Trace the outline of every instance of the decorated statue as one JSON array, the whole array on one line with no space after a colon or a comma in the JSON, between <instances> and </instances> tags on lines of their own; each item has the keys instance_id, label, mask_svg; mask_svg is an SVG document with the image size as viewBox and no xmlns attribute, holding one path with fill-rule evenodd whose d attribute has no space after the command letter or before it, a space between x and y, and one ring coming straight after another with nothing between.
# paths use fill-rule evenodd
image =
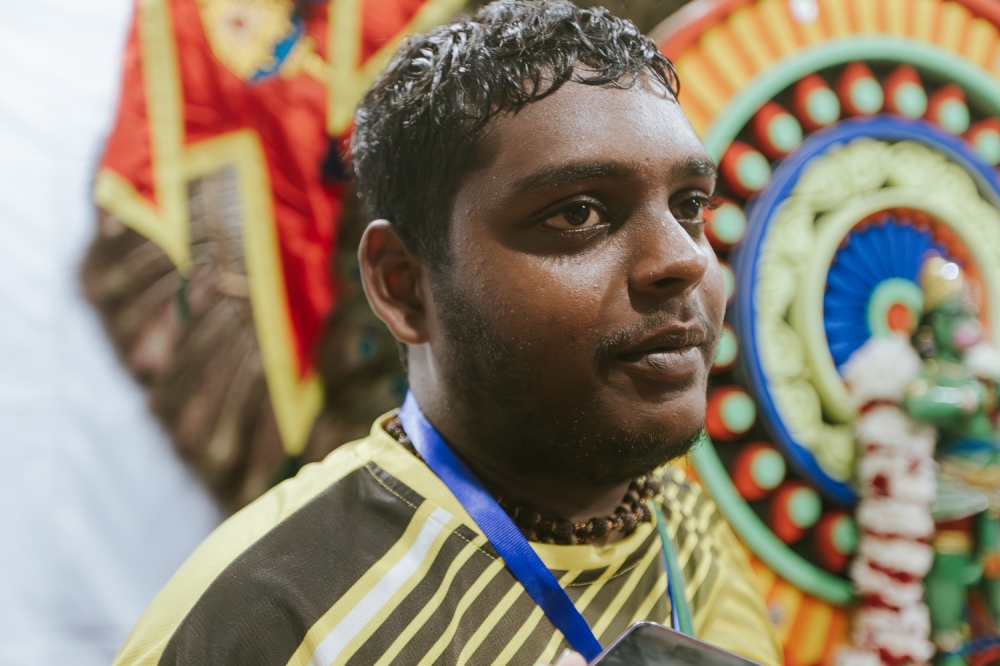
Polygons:
<instances>
[{"instance_id":1,"label":"decorated statue","mask_svg":"<svg viewBox=\"0 0 1000 666\"><path fill-rule=\"evenodd\" d=\"M1000 618L1000 525L998 521L998 485L1000 481L1000 444L997 429L998 406L996 390L1000 369L1000 356L984 342L974 292L958 264L936 257L927 261L921 274L925 313L912 341L924 360L918 378L906 388L905 410L916 419L934 424L938 430L937 457L940 463L937 498L931 508L937 527L934 539L935 561L925 583L934 634L942 663L965 663L961 653L964 642L963 622L966 609L965 587L978 583L976 592L987 609L994 628Z\"/></svg>"}]
</instances>

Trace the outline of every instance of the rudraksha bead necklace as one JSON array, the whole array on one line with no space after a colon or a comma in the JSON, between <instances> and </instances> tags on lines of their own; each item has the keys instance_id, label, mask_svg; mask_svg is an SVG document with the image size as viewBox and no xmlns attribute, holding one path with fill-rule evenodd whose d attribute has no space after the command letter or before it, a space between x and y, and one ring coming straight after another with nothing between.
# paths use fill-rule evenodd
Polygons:
<instances>
[{"instance_id":1,"label":"rudraksha bead necklace","mask_svg":"<svg viewBox=\"0 0 1000 666\"><path fill-rule=\"evenodd\" d=\"M621 503L609 517L595 517L585 522L575 523L566 519L542 516L539 511L529 504L511 502L502 497L495 498L512 519L528 540L559 545L584 544L600 540L617 531L628 536L640 523L652 521L652 511L647 501L659 492L659 484L651 473L644 478L632 481ZM385 430L407 449L418 456L398 417L394 416L385 426Z\"/></svg>"}]
</instances>

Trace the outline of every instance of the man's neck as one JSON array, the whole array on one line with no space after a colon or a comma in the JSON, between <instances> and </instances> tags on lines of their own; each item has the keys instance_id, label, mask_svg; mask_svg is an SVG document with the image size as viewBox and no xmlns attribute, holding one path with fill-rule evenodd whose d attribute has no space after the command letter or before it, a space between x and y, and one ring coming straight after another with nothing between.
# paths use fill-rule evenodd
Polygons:
<instances>
[{"instance_id":1,"label":"man's neck","mask_svg":"<svg viewBox=\"0 0 1000 666\"><path fill-rule=\"evenodd\" d=\"M492 449L479 440L478 435L466 431L455 423L447 419L427 417L456 454L466 463L477 478L494 497L503 498L506 504L517 505L525 504L534 507L543 517L560 518L576 523L586 522L592 518L611 516L621 504L630 486L630 479L617 483L595 483L590 481L568 480L559 476L527 475L518 472L512 465L499 461L488 455Z\"/></svg>"},{"instance_id":2,"label":"man's neck","mask_svg":"<svg viewBox=\"0 0 1000 666\"><path fill-rule=\"evenodd\" d=\"M468 424L474 419L459 417L456 402L446 400L436 387L436 373L430 372L427 360L420 353L426 354L426 349L418 349L418 355L411 355L410 363L424 366L423 372L411 372L411 387L426 417L452 449L467 465L489 492L509 505L529 504L545 517L565 519L575 523L585 522L596 517L610 517L622 503L629 489L630 481L603 483L561 477L557 474L526 474L518 472L514 463L496 459L495 453L502 447L494 447L484 440L484 435ZM607 542L618 539L620 534L615 533L608 536ZM517 434L508 432L503 436L510 437Z\"/></svg>"},{"instance_id":3,"label":"man's neck","mask_svg":"<svg viewBox=\"0 0 1000 666\"><path fill-rule=\"evenodd\" d=\"M480 480L494 496L503 498L506 502L514 505L523 504L532 506L544 517L565 519L575 523L583 523L593 518L611 516L621 504L629 488L629 481L611 485L602 485L571 483L558 479L524 479L511 472L506 472L489 463L479 464L469 459L465 453L456 451L466 462Z\"/></svg>"}]
</instances>

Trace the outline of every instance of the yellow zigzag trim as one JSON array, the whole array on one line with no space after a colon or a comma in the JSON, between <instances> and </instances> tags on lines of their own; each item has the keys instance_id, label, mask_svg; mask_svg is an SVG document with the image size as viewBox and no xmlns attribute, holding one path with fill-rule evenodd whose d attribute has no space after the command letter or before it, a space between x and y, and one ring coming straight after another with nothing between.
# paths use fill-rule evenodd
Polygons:
<instances>
[{"instance_id":1,"label":"yellow zigzag trim","mask_svg":"<svg viewBox=\"0 0 1000 666\"><path fill-rule=\"evenodd\" d=\"M448 20L464 6L464 0L427 0L414 15L402 31L387 42L364 63L360 64L362 27L362 0L331 0L329 12L329 28L328 55L330 62L330 83L328 87L328 131L333 136L340 136L350 127L355 109L368 88L387 65L406 36L425 31Z\"/></svg>"},{"instance_id":2,"label":"yellow zigzag trim","mask_svg":"<svg viewBox=\"0 0 1000 666\"><path fill-rule=\"evenodd\" d=\"M275 417L285 450L292 455L302 452L322 403L322 389L315 373L299 378L274 219L268 173L259 138L253 130L242 130L184 147L180 83L168 0L142 0L137 7L139 39L148 112L156 207L137 192L130 182L109 168L101 169L95 182L94 197L97 204L158 244L185 275L190 271L189 223L187 182L231 166L236 173L242 207L244 253L248 274L253 318Z\"/></svg>"},{"instance_id":3,"label":"yellow zigzag trim","mask_svg":"<svg viewBox=\"0 0 1000 666\"><path fill-rule=\"evenodd\" d=\"M101 169L95 183L94 202L160 246L184 275L191 271L187 181L232 165L237 175L243 207L244 245L254 322L271 399L284 447L289 454L301 453L322 403L321 387L315 372L299 379L274 220L268 175L258 135L250 130L243 130L184 147L182 104L174 34L169 0L140 0L137 9L137 23L149 122L155 205L139 194L128 180L110 169ZM389 40L370 60L360 65L362 0L332 0L329 18L328 130L337 137L350 126L355 107L407 34L424 31L450 18L463 4L463 0L428 0L412 18L402 33ZM315 66L308 73L316 76Z\"/></svg>"}]
</instances>

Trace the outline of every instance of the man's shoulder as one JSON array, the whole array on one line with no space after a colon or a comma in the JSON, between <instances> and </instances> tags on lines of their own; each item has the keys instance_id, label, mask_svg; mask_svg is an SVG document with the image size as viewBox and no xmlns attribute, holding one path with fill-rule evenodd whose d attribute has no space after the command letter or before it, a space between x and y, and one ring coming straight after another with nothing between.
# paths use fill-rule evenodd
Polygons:
<instances>
[{"instance_id":1,"label":"man's shoulder","mask_svg":"<svg viewBox=\"0 0 1000 666\"><path fill-rule=\"evenodd\" d=\"M285 660L265 658L264 654L247 655L250 663L284 662L302 641L301 627L308 629L313 623L385 553L401 538L425 498L378 464L378 450L394 443L381 441L374 429L372 436L340 447L321 462L307 465L293 479L283 482L226 521L190 557L145 612L120 653L116 663L213 663L213 644L230 656L235 644L255 645L253 649L284 654ZM253 635L270 626L266 640L255 641ZM398 458L410 455L402 450L393 452Z\"/></svg>"},{"instance_id":2,"label":"man's shoulder","mask_svg":"<svg viewBox=\"0 0 1000 666\"><path fill-rule=\"evenodd\" d=\"M706 491L686 473L684 467L671 465L663 473L661 499L667 519L669 533L677 549L678 559L687 588L685 592L691 608L695 633L700 638L763 663L776 665L781 663L781 650L742 545L738 542L726 520Z\"/></svg>"},{"instance_id":3,"label":"man's shoulder","mask_svg":"<svg viewBox=\"0 0 1000 666\"><path fill-rule=\"evenodd\" d=\"M686 594L696 617L711 604L721 584L729 573L723 560L728 554L729 541L724 533L728 531L728 526L711 498L697 482L690 478L682 466L672 464L663 469L661 478L662 488L660 497L667 523L668 533L676 547L679 567L682 571L686 586Z\"/></svg>"}]
</instances>

